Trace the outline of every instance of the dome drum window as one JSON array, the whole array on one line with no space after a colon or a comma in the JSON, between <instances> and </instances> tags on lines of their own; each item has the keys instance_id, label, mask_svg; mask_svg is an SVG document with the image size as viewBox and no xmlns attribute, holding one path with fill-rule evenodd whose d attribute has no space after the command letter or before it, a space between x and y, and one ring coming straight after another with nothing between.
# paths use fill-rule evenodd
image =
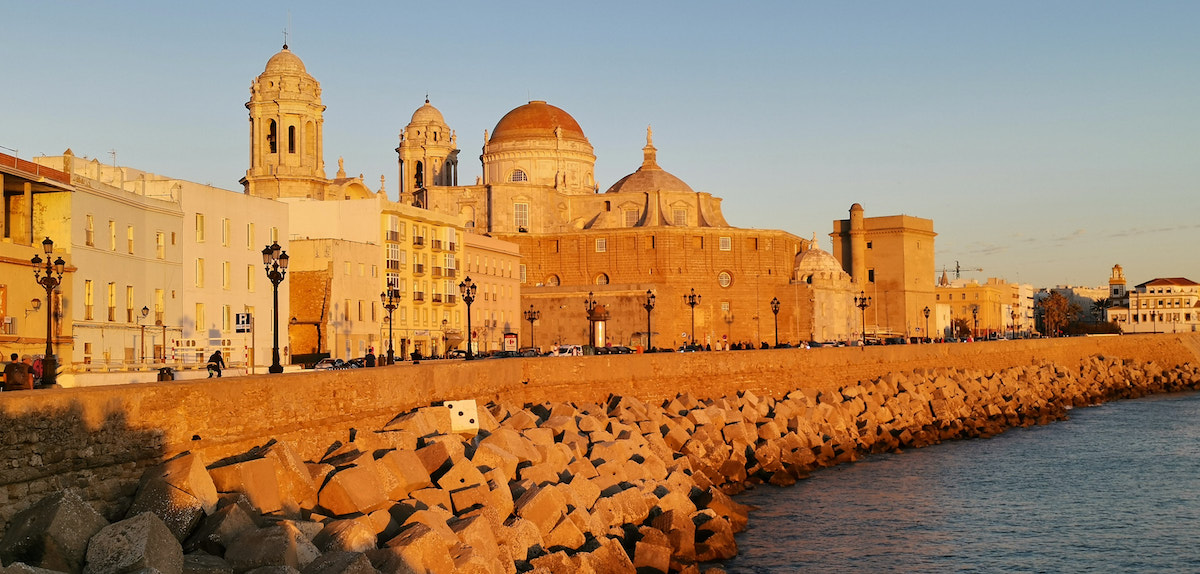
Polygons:
<instances>
[{"instance_id":1,"label":"dome drum window","mask_svg":"<svg viewBox=\"0 0 1200 574\"><path fill-rule=\"evenodd\" d=\"M527 175L525 171L521 169L515 169L511 174L509 180L511 182L528 182L529 180Z\"/></svg>"},{"instance_id":2,"label":"dome drum window","mask_svg":"<svg viewBox=\"0 0 1200 574\"><path fill-rule=\"evenodd\" d=\"M608 275L604 273L601 273L595 277L594 283L598 285L606 285L609 283L609 279Z\"/></svg>"}]
</instances>

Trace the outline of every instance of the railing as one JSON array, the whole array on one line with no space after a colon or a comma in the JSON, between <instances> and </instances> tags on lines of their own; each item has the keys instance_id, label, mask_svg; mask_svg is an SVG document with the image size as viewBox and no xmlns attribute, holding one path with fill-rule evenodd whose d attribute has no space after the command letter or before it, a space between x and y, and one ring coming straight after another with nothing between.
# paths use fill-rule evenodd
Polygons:
<instances>
[{"instance_id":1,"label":"railing","mask_svg":"<svg viewBox=\"0 0 1200 574\"><path fill-rule=\"evenodd\" d=\"M433 295L432 293L432 302L435 303L441 303L442 301L442 294L438 293L434 293Z\"/></svg>"},{"instance_id":2,"label":"railing","mask_svg":"<svg viewBox=\"0 0 1200 574\"><path fill-rule=\"evenodd\" d=\"M435 250L442 250L442 246L443 244L442 240L437 239L433 239L431 243L432 243L431 247Z\"/></svg>"},{"instance_id":3,"label":"railing","mask_svg":"<svg viewBox=\"0 0 1200 574\"><path fill-rule=\"evenodd\" d=\"M456 249L456 243L450 241L447 245L447 250L450 251L455 251Z\"/></svg>"},{"instance_id":4,"label":"railing","mask_svg":"<svg viewBox=\"0 0 1200 574\"><path fill-rule=\"evenodd\" d=\"M413 236L413 245L416 247L423 247L425 244L425 238L422 236Z\"/></svg>"},{"instance_id":5,"label":"railing","mask_svg":"<svg viewBox=\"0 0 1200 574\"><path fill-rule=\"evenodd\" d=\"M424 292L420 291L414 291L413 296L414 303L415 302L423 302L424 300Z\"/></svg>"},{"instance_id":6,"label":"railing","mask_svg":"<svg viewBox=\"0 0 1200 574\"><path fill-rule=\"evenodd\" d=\"M443 277L448 278L456 278L456 270L452 268L443 268Z\"/></svg>"},{"instance_id":7,"label":"railing","mask_svg":"<svg viewBox=\"0 0 1200 574\"><path fill-rule=\"evenodd\" d=\"M394 231L390 230L386 232L386 240L393 242L399 242L402 240L402 236L399 231Z\"/></svg>"},{"instance_id":8,"label":"railing","mask_svg":"<svg viewBox=\"0 0 1200 574\"><path fill-rule=\"evenodd\" d=\"M453 294L446 294L444 303L451 305L456 304L457 299L457 295Z\"/></svg>"},{"instance_id":9,"label":"railing","mask_svg":"<svg viewBox=\"0 0 1200 574\"><path fill-rule=\"evenodd\" d=\"M425 274L425 265L419 263L414 265L414 274L421 275Z\"/></svg>"},{"instance_id":10,"label":"railing","mask_svg":"<svg viewBox=\"0 0 1200 574\"><path fill-rule=\"evenodd\" d=\"M116 320L116 308L114 307L108 307L108 321L112 322Z\"/></svg>"},{"instance_id":11,"label":"railing","mask_svg":"<svg viewBox=\"0 0 1200 574\"><path fill-rule=\"evenodd\" d=\"M40 176L66 184L70 184L71 180L69 175L59 170L42 166L39 164L20 159L14 156L0 153L0 165L13 168Z\"/></svg>"},{"instance_id":12,"label":"railing","mask_svg":"<svg viewBox=\"0 0 1200 574\"><path fill-rule=\"evenodd\" d=\"M432 276L436 278L439 278L443 276L443 268L434 266L432 269Z\"/></svg>"},{"instance_id":13,"label":"railing","mask_svg":"<svg viewBox=\"0 0 1200 574\"><path fill-rule=\"evenodd\" d=\"M386 265L387 270L399 270L401 267L399 260L387 260Z\"/></svg>"}]
</instances>

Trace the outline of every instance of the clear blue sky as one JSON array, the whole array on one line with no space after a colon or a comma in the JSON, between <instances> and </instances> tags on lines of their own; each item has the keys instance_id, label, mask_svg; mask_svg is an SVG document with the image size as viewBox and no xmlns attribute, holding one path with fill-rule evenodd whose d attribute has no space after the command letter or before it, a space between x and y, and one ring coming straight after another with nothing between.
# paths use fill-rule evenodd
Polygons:
<instances>
[{"instance_id":1,"label":"clear blue sky","mask_svg":"<svg viewBox=\"0 0 1200 574\"><path fill-rule=\"evenodd\" d=\"M828 250L831 220L845 218L852 202L863 203L868 216L906 214L935 220L938 265L985 269L964 277L997 277L1041 285L1103 285L1114 262L1122 264L1132 285L1161 275L1200 279L1200 2L620 2L203 2L7 2L0 10L4 28L4 89L0 91L0 144L25 158L66 149L123 165L236 190L248 163L246 103L251 81L280 47L290 11L290 46L324 88L326 162L331 176L339 156L374 187L382 173L395 192L398 134L427 93L459 136L461 182L474 182L483 131L529 99L544 99L574 115L597 150L597 179L603 189L640 165L646 125L653 124L659 164L696 188L723 198L727 220L738 227L778 228L809 238L815 230Z\"/></svg>"}]
</instances>

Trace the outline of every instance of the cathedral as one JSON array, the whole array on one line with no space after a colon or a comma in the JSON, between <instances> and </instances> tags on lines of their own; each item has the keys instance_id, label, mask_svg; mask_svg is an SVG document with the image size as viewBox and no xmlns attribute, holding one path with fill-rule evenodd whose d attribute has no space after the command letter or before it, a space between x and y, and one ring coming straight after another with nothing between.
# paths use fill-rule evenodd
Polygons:
<instances>
[{"instance_id":1,"label":"cathedral","mask_svg":"<svg viewBox=\"0 0 1200 574\"><path fill-rule=\"evenodd\" d=\"M520 246L519 293L521 311L537 311L538 319L526 327L518 316L503 319L509 330L521 334L521 345L587 344L600 327L597 344L666 347L691 343L714 348L745 344L846 340L862 332L852 301L859 288L838 262L815 242L784 231L734 227L724 219L720 198L694 188L662 167L648 127L641 166L606 188L594 178L596 154L583 129L568 112L545 101L533 100L506 113L483 138L480 157L482 175L466 185L460 183L458 136L427 98L400 132L397 145L399 203L460 220L465 233L503 240ZM387 192L370 190L359 178L325 178L321 84L307 72L302 61L285 46L252 83L250 102L250 164L242 181L247 194L276 199L298 198L325 201L362 199ZM472 255L469 248L454 266L469 272Z\"/></svg>"}]
</instances>

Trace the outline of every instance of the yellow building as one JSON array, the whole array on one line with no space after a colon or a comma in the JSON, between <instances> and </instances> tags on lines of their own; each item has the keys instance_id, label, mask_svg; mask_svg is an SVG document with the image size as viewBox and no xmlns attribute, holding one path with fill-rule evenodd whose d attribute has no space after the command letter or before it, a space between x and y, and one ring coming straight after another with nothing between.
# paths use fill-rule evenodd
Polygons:
<instances>
[{"instance_id":1,"label":"yellow building","mask_svg":"<svg viewBox=\"0 0 1200 574\"><path fill-rule=\"evenodd\" d=\"M1023 322L1028 310L1023 307L1021 286L995 278L989 278L982 284L974 280L962 280L948 281L943 277L936 290L935 297L939 318L945 317L946 322L939 321L933 328L940 332L940 336L951 337L950 328L954 320L965 319L975 338L986 338L990 336L1006 336L1010 333L1019 332L1029 326Z\"/></svg>"},{"instance_id":2,"label":"yellow building","mask_svg":"<svg viewBox=\"0 0 1200 574\"><path fill-rule=\"evenodd\" d=\"M1127 290L1125 277L1121 265L1114 265L1109 281L1111 300L1111 305L1105 314L1108 321L1116 322L1124 333L1134 333L1193 332L1200 331L1200 284L1186 278L1156 278L1137 285L1131 290Z\"/></svg>"}]
</instances>

